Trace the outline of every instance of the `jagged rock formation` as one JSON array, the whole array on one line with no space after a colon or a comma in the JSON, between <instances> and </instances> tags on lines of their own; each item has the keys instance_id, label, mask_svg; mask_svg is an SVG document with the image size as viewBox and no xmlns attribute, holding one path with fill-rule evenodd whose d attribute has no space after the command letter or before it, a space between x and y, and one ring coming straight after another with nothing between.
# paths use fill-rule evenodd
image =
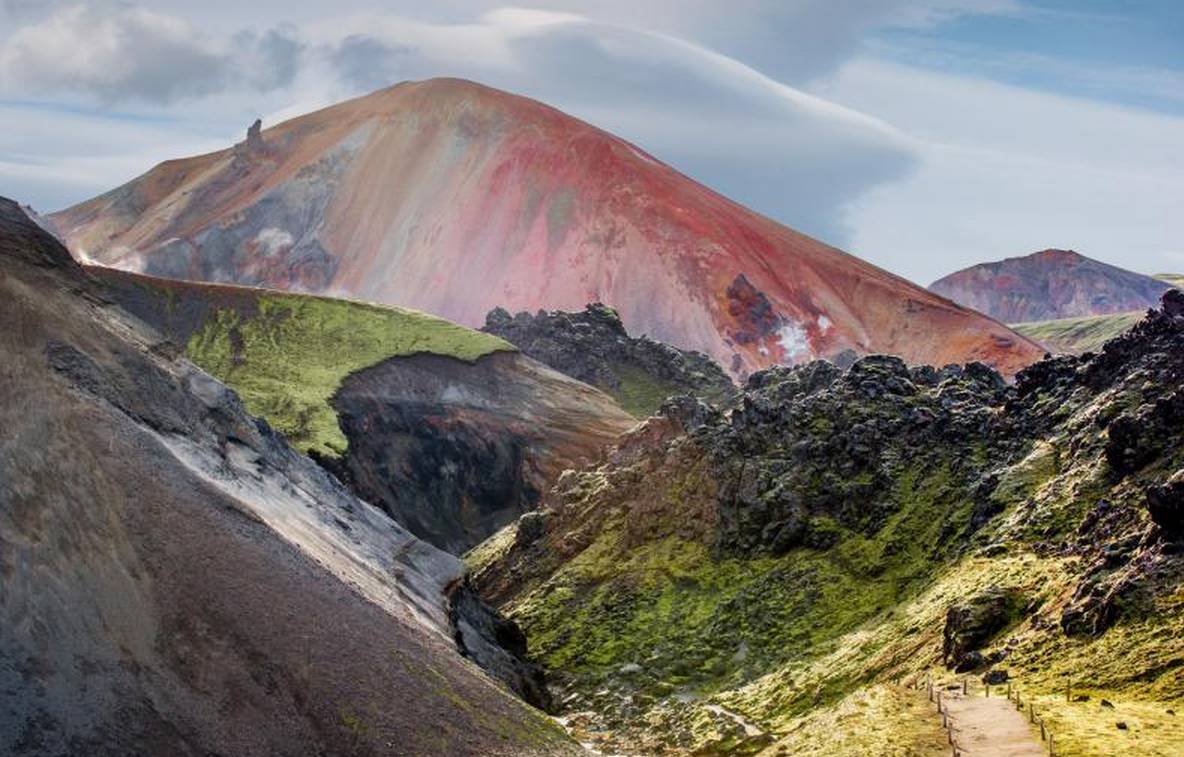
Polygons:
<instances>
[{"instance_id":1,"label":"jagged rock formation","mask_svg":"<svg viewBox=\"0 0 1184 757\"><path fill-rule=\"evenodd\" d=\"M1025 256L972 266L942 278L930 285L929 290L1009 324L1141 311L1155 307L1164 291L1172 287L1169 283L1094 260L1070 250L1048 249Z\"/></svg>"},{"instance_id":2,"label":"jagged rock formation","mask_svg":"<svg viewBox=\"0 0 1184 757\"><path fill-rule=\"evenodd\" d=\"M163 280L94 267L114 301L160 330L193 360L240 392L251 410L269 419L299 447L307 450L365 500L379 506L421 538L458 555L533 507L563 469L590 463L635 421L603 393L562 375L518 353L506 342L410 311L254 289Z\"/></svg>"},{"instance_id":3,"label":"jagged rock formation","mask_svg":"<svg viewBox=\"0 0 1184 757\"><path fill-rule=\"evenodd\" d=\"M1184 462L1184 315L1171 294L1162 307L1095 356L1049 358L1022 372L1013 387L984 365L911 368L897 358L864 357L845 372L826 362L753 374L734 411L726 414L684 396L629 434L600 467L564 475L538 511L470 553L474 585L524 626L531 645L557 679L558 697L581 737L603 742L604 748L651 753L793 751L808 737L807 719L846 705L872 683L944 665L1020 678L1029 692L1060 690L1068 672L1080 686L1158 711L1184 696L1184 550L1174 498ZM1067 720L1057 736L1088 754L1115 748ZM1143 744L1166 750L1180 734L1171 725L1164 732L1142 730Z\"/></svg>"},{"instance_id":4,"label":"jagged rock formation","mask_svg":"<svg viewBox=\"0 0 1184 757\"><path fill-rule=\"evenodd\" d=\"M988 361L1009 375L1044 355L1042 350L1000 324L727 200L614 136L529 99L454 79L405 83L270 127L259 134L267 150L233 149L164 163L124 186L51 217L73 250L100 263L171 278L235 282L302 291L344 293L356 299L416 307L474 327L496 306L533 312L541 308L577 310L596 300L614 307L629 331L710 355L736 377L770 365L852 353L886 352L924 363Z\"/></svg>"},{"instance_id":5,"label":"jagged rock formation","mask_svg":"<svg viewBox=\"0 0 1184 757\"><path fill-rule=\"evenodd\" d=\"M534 315L524 312L512 315L499 307L487 314L483 331L497 336L514 345L525 354L573 378L599 388L615 397L625 409L641 418L653 414L668 396L688 393L718 404L728 402L738 393L735 385L716 363L703 354L681 350L643 336L630 338L616 311L600 303L593 303L580 312L542 311Z\"/></svg>"},{"instance_id":6,"label":"jagged rock formation","mask_svg":"<svg viewBox=\"0 0 1184 757\"><path fill-rule=\"evenodd\" d=\"M0 752L9 755L235 754L550 754L577 750L551 724L458 657L446 594L462 581L459 560L419 540L290 448L267 424L248 415L233 392L189 362L144 324L110 304L106 292L12 202L0 199L0 428Z\"/></svg>"}]
</instances>

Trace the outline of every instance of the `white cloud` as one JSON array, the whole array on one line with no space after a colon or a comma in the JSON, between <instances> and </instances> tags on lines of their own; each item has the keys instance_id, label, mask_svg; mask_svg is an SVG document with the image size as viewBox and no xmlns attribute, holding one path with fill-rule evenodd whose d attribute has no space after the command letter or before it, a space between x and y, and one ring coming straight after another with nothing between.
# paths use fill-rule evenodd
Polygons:
<instances>
[{"instance_id":1,"label":"white cloud","mask_svg":"<svg viewBox=\"0 0 1184 757\"><path fill-rule=\"evenodd\" d=\"M216 92L196 97L214 79L192 78L187 85L191 95L156 111L198 130L237 139L257 113L288 116L398 81L445 75L466 77L539 99L640 144L645 150L746 204L832 242L843 242L843 205L876 184L899 177L912 163L912 148L908 140L885 123L782 84L732 58L672 36L586 19L573 11L545 12L535 9L497 9L465 22L436 22L381 14L339 15L287 28L283 39L294 41L283 53L295 61L292 79L264 86L247 79L240 65L234 87L223 73ZM51 76L47 58L46 69L38 74L44 86L95 88L114 97L117 92L162 100L178 97L183 90L135 89L146 82L127 74L106 81L103 65L73 64ZM36 34L56 39L79 24L73 5L18 33L5 47L0 60L29 61L26 49ZM194 36L190 42L201 50L258 49L265 35L237 32L225 39ZM150 16L167 40L183 33L185 22L160 20ZM102 59L120 44L101 43L92 57ZM125 7L124 26L142 17ZM29 82L30 77L9 77L5 81ZM8 153L0 136L0 161ZM247 36L249 45L230 44Z\"/></svg>"},{"instance_id":2,"label":"white cloud","mask_svg":"<svg viewBox=\"0 0 1184 757\"><path fill-rule=\"evenodd\" d=\"M932 73L905 66L861 59L846 66L823 91L837 100L884 117L911 134L922 144L920 168L906 180L879 188L854 202L849 219L853 229L852 251L887 268L925 282L966 265L1051 247L1066 247L1126 268L1148 272L1179 267L1184 229L1184 118L1036 92L972 78Z\"/></svg>"},{"instance_id":3,"label":"white cloud","mask_svg":"<svg viewBox=\"0 0 1184 757\"><path fill-rule=\"evenodd\" d=\"M744 204L838 244L844 239L843 205L870 187L902 175L912 162L910 141L885 123L780 83L731 58L674 37L566 15L497 10L469 24L438 24L384 16L346 17L304 29L310 45L325 52L325 63L339 75L363 90L384 82L449 74L469 78L539 99L635 142L654 155Z\"/></svg>"},{"instance_id":4,"label":"white cloud","mask_svg":"<svg viewBox=\"0 0 1184 757\"><path fill-rule=\"evenodd\" d=\"M268 89L287 84L294 74L299 44L279 28L260 34L246 30L225 39L208 38L182 17L155 12L143 7L121 3L99 2L61 6L45 18L18 28L0 45L0 88L9 93L35 94L70 93L111 103L133 100L164 103L216 93L237 85Z\"/></svg>"}]
</instances>

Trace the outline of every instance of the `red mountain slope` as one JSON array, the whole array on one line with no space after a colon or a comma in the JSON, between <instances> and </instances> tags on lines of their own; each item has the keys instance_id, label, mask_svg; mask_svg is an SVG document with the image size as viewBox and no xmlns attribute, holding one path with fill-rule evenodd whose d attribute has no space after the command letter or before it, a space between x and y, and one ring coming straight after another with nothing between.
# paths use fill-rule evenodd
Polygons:
<instances>
[{"instance_id":1,"label":"red mountain slope","mask_svg":"<svg viewBox=\"0 0 1184 757\"><path fill-rule=\"evenodd\" d=\"M1157 306L1163 292L1171 288L1169 283L1085 257L1071 250L1048 249L1025 256L976 265L956 272L934 282L929 288L934 292L1008 323L1029 322L1146 310Z\"/></svg>"},{"instance_id":2,"label":"red mountain slope","mask_svg":"<svg viewBox=\"0 0 1184 757\"><path fill-rule=\"evenodd\" d=\"M158 275L343 293L359 298L415 307L476 326L491 308L577 310L596 300L616 307L629 331L710 354L739 376L761 367L850 351L895 353L912 362L942 363L984 360L1010 374L1044 354L1037 345L985 317L733 203L617 138L538 102L456 79L403 84L285 122L222 152L164 163L123 187L52 216L53 223L75 252L101 263Z\"/></svg>"}]
</instances>

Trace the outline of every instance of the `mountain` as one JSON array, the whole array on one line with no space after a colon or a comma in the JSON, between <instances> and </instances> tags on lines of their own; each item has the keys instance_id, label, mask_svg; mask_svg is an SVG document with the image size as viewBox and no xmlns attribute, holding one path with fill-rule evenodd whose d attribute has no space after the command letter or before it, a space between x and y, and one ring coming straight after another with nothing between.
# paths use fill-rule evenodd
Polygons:
<instances>
[{"instance_id":1,"label":"mountain","mask_svg":"<svg viewBox=\"0 0 1184 757\"><path fill-rule=\"evenodd\" d=\"M736 387L720 366L703 354L681 350L645 337L630 337L615 310L594 302L575 314L561 311L510 314L499 307L487 315L483 331L505 339L529 355L569 376L598 387L615 397L626 410L641 418L654 414L670 395L688 393L717 404L727 404L736 396Z\"/></svg>"},{"instance_id":2,"label":"mountain","mask_svg":"<svg viewBox=\"0 0 1184 757\"><path fill-rule=\"evenodd\" d=\"M50 221L80 259L163 277L258 285L415 307L469 326L481 326L488 311L580 310L591 301L613 306L629 332L707 354L737 377L774 364L823 357L845 360L870 352L896 353L909 361L941 364L986 361L1009 375L1042 356L1042 349L991 320L731 202L651 157L632 145L538 102L465 81L441 79L405 83L261 130L254 125L246 140L227 150L164 163L118 189L51 216Z\"/></svg>"},{"instance_id":3,"label":"mountain","mask_svg":"<svg viewBox=\"0 0 1184 757\"><path fill-rule=\"evenodd\" d=\"M106 285L106 296L159 331L184 355L238 392L248 410L265 418L296 447L311 454L363 499L380 507L417 536L454 553L463 552L534 506L563 470L596 461L602 450L636 422L607 395L530 359L503 340L416 311L265 289L168 280L91 266L87 270Z\"/></svg>"},{"instance_id":4,"label":"mountain","mask_svg":"<svg viewBox=\"0 0 1184 757\"><path fill-rule=\"evenodd\" d=\"M563 475L541 506L467 555L476 589L522 625L534 654L547 666L569 728L607 754L949 754L950 747L923 692L926 680L960 689L962 680L1006 681L1034 705L1063 754L1176 754L1184 738L1178 716L1184 691L1184 294L1172 291L1146 317L1095 355L1051 357L1023 370L1012 386L987 367L910 367L896 357L865 356L845 371L823 361L751 375L733 411L724 414L690 397L676 398L622 440L601 465Z\"/></svg>"},{"instance_id":5,"label":"mountain","mask_svg":"<svg viewBox=\"0 0 1184 757\"><path fill-rule=\"evenodd\" d=\"M931 291L1009 324L1135 311L1155 307L1164 291L1172 287L1169 283L1094 260L1070 250L1048 249L1025 256L972 266L944 277L930 285Z\"/></svg>"},{"instance_id":6,"label":"mountain","mask_svg":"<svg viewBox=\"0 0 1184 757\"><path fill-rule=\"evenodd\" d=\"M496 623L466 596L450 600L463 586L461 561L417 539L373 506L359 500L245 409L231 390L183 358L151 328L111 303L111 295L12 202L0 199L0 372L0 428L0 753L11 755L505 754L579 752L552 722L515 698L459 655L456 637L470 655L491 652L476 630Z\"/></svg>"}]
</instances>

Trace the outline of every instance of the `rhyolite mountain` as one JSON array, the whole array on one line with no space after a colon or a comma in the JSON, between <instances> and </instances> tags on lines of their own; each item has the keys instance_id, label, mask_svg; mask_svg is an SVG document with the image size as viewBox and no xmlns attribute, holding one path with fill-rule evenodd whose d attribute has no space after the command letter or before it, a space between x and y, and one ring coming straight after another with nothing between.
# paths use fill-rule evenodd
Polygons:
<instances>
[{"instance_id":1,"label":"rhyolite mountain","mask_svg":"<svg viewBox=\"0 0 1184 757\"><path fill-rule=\"evenodd\" d=\"M495 306L512 312L551 309L578 311L591 301L615 308L629 332L709 355L737 377L774 364L887 352L916 363L988 362L1009 376L1042 356L1044 350L1000 324L730 201L655 159L633 145L538 102L461 80L438 79L398 85L260 130L228 150L163 163L120 188L50 216L54 228L80 258L152 275L344 295L356 299L414 307L475 328Z\"/></svg>"},{"instance_id":2,"label":"rhyolite mountain","mask_svg":"<svg viewBox=\"0 0 1184 757\"><path fill-rule=\"evenodd\" d=\"M94 266L87 270L105 284L106 296L156 329L187 357L238 392L249 411L264 417L296 447L312 455L364 500L380 507L422 539L458 555L533 507L562 470L596 461L602 450L635 424L634 419L605 394L527 357L508 342L411 310L247 287L168 280Z\"/></svg>"},{"instance_id":3,"label":"rhyolite mountain","mask_svg":"<svg viewBox=\"0 0 1184 757\"><path fill-rule=\"evenodd\" d=\"M492 653L503 667L517 643L511 628L466 591L460 560L414 537L379 510L362 501L243 407L234 392L184 358L159 333L112 303L109 293L12 202L0 199L0 505L0 753L7 755L264 755L560 754L580 751L555 725L460 657L457 642L474 658Z\"/></svg>"},{"instance_id":4,"label":"rhyolite mountain","mask_svg":"<svg viewBox=\"0 0 1184 757\"><path fill-rule=\"evenodd\" d=\"M617 312L601 303L591 303L581 312L541 311L535 314L521 312L512 316L500 307L488 313L482 330L506 340L527 355L569 376L599 388L614 396L626 410L639 417L652 416L671 395L689 394L719 405L728 405L738 392L736 386L719 365L703 354L679 349L644 336L634 337L628 334Z\"/></svg>"},{"instance_id":5,"label":"rhyolite mountain","mask_svg":"<svg viewBox=\"0 0 1184 757\"><path fill-rule=\"evenodd\" d=\"M1184 589L1184 295L1172 290L1157 309L1093 356L1047 358L1022 371L1011 386L988 366L910 367L896 357L868 356L844 370L826 361L753 373L730 413L688 397L675 398L631 433L597 466L564 474L539 507L467 555L476 588L523 626L532 652L546 665L569 726L604 752L654 754L949 754L945 738L933 739L933 717L915 717L909 687L944 672L1013 680L1040 711L1062 754L1176 754L1184 736Z\"/></svg>"},{"instance_id":6,"label":"rhyolite mountain","mask_svg":"<svg viewBox=\"0 0 1184 757\"><path fill-rule=\"evenodd\" d=\"M931 291L1009 324L1145 310L1156 306L1162 294L1173 286L1169 282L1130 271L1089 258L1071 250L1048 249L1025 256L975 265L943 277L929 286Z\"/></svg>"}]
</instances>

